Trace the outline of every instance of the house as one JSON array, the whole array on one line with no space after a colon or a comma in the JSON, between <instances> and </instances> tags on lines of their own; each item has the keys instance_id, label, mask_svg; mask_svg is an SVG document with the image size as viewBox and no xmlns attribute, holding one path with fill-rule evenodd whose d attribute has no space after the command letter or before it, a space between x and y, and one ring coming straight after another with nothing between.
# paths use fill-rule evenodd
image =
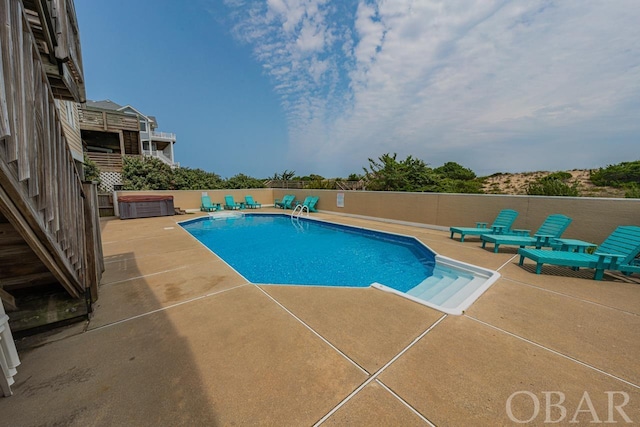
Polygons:
<instances>
[{"instance_id":1,"label":"house","mask_svg":"<svg viewBox=\"0 0 640 427\"><path fill-rule=\"evenodd\" d=\"M158 126L155 116L148 116L144 114L130 105L126 105L118 110L127 114L138 116L140 125L140 138L142 145L143 154L147 156L155 157L172 167L176 167L180 164L175 162L174 151L174 146L176 142L176 137L175 133L162 132L157 130ZM92 101L88 101L88 104Z\"/></svg>"},{"instance_id":2,"label":"house","mask_svg":"<svg viewBox=\"0 0 640 427\"><path fill-rule=\"evenodd\" d=\"M130 105L122 106L110 100L94 101L89 100L79 108L79 119L82 142L87 157L96 163L101 172L101 189L108 192L113 190L115 186L121 185L122 160L124 156L150 156L159 159L171 167L179 166L174 156L175 133L157 132L157 120L152 116L146 115Z\"/></svg>"},{"instance_id":3,"label":"house","mask_svg":"<svg viewBox=\"0 0 640 427\"><path fill-rule=\"evenodd\" d=\"M0 315L0 393L7 395L19 360L10 347L14 343L7 338L8 324L13 329L14 313L21 308L21 299L15 295L30 291L37 295L44 288L58 290L89 312L93 301L97 300L98 284L104 269L97 204L97 190L93 184L81 182L80 160L74 104L85 102L85 90L79 33L73 0L12 0L1 3L0 10L4 22L0 27L0 43L2 54L0 58L0 267L0 302L9 313L9 324L4 314ZM56 312L49 312L42 318L58 320Z\"/></svg>"}]
</instances>

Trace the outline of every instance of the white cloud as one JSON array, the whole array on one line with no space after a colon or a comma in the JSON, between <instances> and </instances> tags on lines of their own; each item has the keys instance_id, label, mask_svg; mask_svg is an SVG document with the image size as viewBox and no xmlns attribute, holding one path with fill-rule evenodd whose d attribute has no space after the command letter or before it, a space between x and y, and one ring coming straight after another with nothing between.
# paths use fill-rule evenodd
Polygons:
<instances>
[{"instance_id":1,"label":"white cloud","mask_svg":"<svg viewBox=\"0 0 640 427\"><path fill-rule=\"evenodd\" d=\"M253 45L256 56L273 79L289 121L291 150L302 162L313 157L312 171L340 174L356 171L367 162L365 158L396 151L402 156L412 154L436 166L452 159L481 173L499 170L523 170L597 166L638 156L637 139L640 129L640 30L640 3L635 1L527 2L481 1L361 1L348 9L339 1L270 0L266 3L250 1L245 17L236 23L236 35ZM603 158L603 143L613 145L620 159Z\"/></svg>"}]
</instances>

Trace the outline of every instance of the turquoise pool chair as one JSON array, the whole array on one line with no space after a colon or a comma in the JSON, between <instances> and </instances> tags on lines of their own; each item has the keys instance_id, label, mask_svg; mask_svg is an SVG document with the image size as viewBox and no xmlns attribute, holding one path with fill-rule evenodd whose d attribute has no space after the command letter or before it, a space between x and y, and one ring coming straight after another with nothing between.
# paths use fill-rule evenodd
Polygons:
<instances>
[{"instance_id":1,"label":"turquoise pool chair","mask_svg":"<svg viewBox=\"0 0 640 427\"><path fill-rule=\"evenodd\" d=\"M201 205L200 209L201 211L210 212L216 211L221 209L221 207L220 203L213 203L208 195L202 195L201 198Z\"/></svg>"},{"instance_id":2,"label":"turquoise pool chair","mask_svg":"<svg viewBox=\"0 0 640 427\"><path fill-rule=\"evenodd\" d=\"M547 264L577 268L583 267L595 269L594 280L601 280L605 270L610 270L626 272L633 272L636 266L635 258L640 252L640 226L618 226L592 254L586 253L555 250L529 249L519 249L520 259L518 264L522 266L525 258L529 258L536 263L536 274L541 274L542 264Z\"/></svg>"},{"instance_id":3,"label":"turquoise pool chair","mask_svg":"<svg viewBox=\"0 0 640 427\"><path fill-rule=\"evenodd\" d=\"M295 195L286 195L281 199L277 199L273 202L275 207L279 207L283 209L293 209L293 204L295 199Z\"/></svg>"},{"instance_id":4,"label":"turquoise pool chair","mask_svg":"<svg viewBox=\"0 0 640 427\"><path fill-rule=\"evenodd\" d=\"M234 198L230 195L226 195L225 198L225 203L224 208L229 210L242 209L243 207L244 206L240 203L235 202Z\"/></svg>"},{"instance_id":5,"label":"turquoise pool chair","mask_svg":"<svg viewBox=\"0 0 640 427\"><path fill-rule=\"evenodd\" d=\"M307 207L310 212L317 212L316 208L315 207L316 204L319 199L319 197L315 196L307 196L302 202L298 201L295 202L295 206L302 205Z\"/></svg>"},{"instance_id":6,"label":"turquoise pool chair","mask_svg":"<svg viewBox=\"0 0 640 427\"><path fill-rule=\"evenodd\" d=\"M640 274L640 260L639 256L636 256L636 258L628 263L628 264L618 266L618 270L624 274L627 275L636 274Z\"/></svg>"},{"instance_id":7,"label":"turquoise pool chair","mask_svg":"<svg viewBox=\"0 0 640 427\"><path fill-rule=\"evenodd\" d=\"M554 238L559 238L573 220L569 217L561 214L554 214L548 216L534 235L530 236L527 230L513 230L514 234L489 234L481 235L482 245L484 249L487 243L494 243L494 253L498 253L500 245L505 245L518 246L522 248L529 246L534 246L538 249L545 247L551 247Z\"/></svg>"},{"instance_id":8,"label":"turquoise pool chair","mask_svg":"<svg viewBox=\"0 0 640 427\"><path fill-rule=\"evenodd\" d=\"M246 197L245 195L245 205L249 208L255 209L256 208L261 208L261 204L255 201L251 195L247 195Z\"/></svg>"},{"instance_id":9,"label":"turquoise pool chair","mask_svg":"<svg viewBox=\"0 0 640 427\"><path fill-rule=\"evenodd\" d=\"M309 210L312 212L317 212L317 210L315 207L319 199L319 197L317 196L313 196L315 197L312 197L308 205L307 205Z\"/></svg>"},{"instance_id":10,"label":"turquoise pool chair","mask_svg":"<svg viewBox=\"0 0 640 427\"><path fill-rule=\"evenodd\" d=\"M300 205L308 205L312 198L312 196L307 196L302 202L300 201L295 201L295 206Z\"/></svg>"},{"instance_id":11,"label":"turquoise pool chair","mask_svg":"<svg viewBox=\"0 0 640 427\"><path fill-rule=\"evenodd\" d=\"M480 236L486 234L507 234L511 233L511 226L515 220L519 213L514 210L509 209L505 209L500 211L493 223L490 227L487 227L487 223L483 222L477 222L475 227L450 227L451 234L449 238L454 239L454 233L460 234L460 241L464 242L465 235L478 235Z\"/></svg>"}]
</instances>

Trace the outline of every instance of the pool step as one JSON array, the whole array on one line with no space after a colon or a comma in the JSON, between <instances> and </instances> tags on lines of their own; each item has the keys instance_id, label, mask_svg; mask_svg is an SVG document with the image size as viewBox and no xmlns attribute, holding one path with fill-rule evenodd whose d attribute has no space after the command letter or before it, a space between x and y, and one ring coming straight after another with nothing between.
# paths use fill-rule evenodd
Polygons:
<instances>
[{"instance_id":1,"label":"pool step","mask_svg":"<svg viewBox=\"0 0 640 427\"><path fill-rule=\"evenodd\" d=\"M484 281L475 279L473 275L459 272L454 273L436 269L431 276L407 292L407 294L438 305L450 305L453 299L464 300L468 294L475 290L478 283ZM467 287L472 283L472 288Z\"/></svg>"},{"instance_id":2,"label":"pool step","mask_svg":"<svg viewBox=\"0 0 640 427\"><path fill-rule=\"evenodd\" d=\"M438 269L434 269L432 275L424 280L406 293L408 294L425 300L438 293L444 289L457 279L458 275Z\"/></svg>"},{"instance_id":3,"label":"pool step","mask_svg":"<svg viewBox=\"0 0 640 427\"><path fill-rule=\"evenodd\" d=\"M445 307L452 308L456 307L470 295L486 282L487 278L485 277L475 277L456 293L452 295L445 301L441 305Z\"/></svg>"}]
</instances>

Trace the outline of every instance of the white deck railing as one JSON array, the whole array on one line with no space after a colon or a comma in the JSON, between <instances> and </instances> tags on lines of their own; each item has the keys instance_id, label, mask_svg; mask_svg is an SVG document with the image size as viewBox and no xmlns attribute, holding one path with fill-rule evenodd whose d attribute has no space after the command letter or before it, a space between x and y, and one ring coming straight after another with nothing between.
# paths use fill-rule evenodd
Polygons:
<instances>
[{"instance_id":1,"label":"white deck railing","mask_svg":"<svg viewBox=\"0 0 640 427\"><path fill-rule=\"evenodd\" d=\"M152 138L156 138L167 139L175 141L176 137L175 133L161 132L153 131L152 130L151 135Z\"/></svg>"}]
</instances>

